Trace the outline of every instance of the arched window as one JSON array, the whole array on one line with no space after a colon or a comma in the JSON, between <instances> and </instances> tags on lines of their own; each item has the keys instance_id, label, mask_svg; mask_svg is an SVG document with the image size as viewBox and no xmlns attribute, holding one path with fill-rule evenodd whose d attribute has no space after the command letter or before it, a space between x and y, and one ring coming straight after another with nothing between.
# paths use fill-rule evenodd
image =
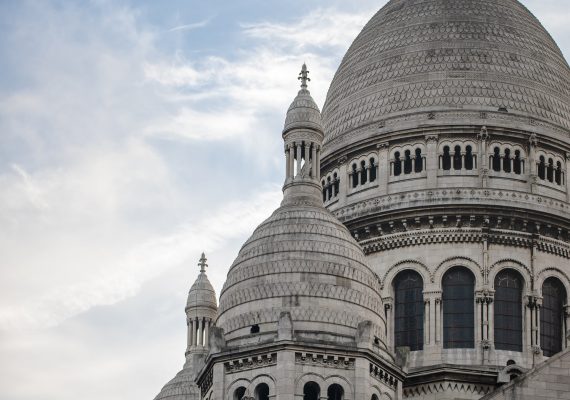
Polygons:
<instances>
[{"instance_id":1,"label":"arched window","mask_svg":"<svg viewBox=\"0 0 570 400\"><path fill-rule=\"evenodd\" d=\"M450 170L451 168L451 159L450 150L449 146L445 146L443 149L442 164L442 169L445 170Z\"/></svg>"},{"instance_id":2,"label":"arched window","mask_svg":"<svg viewBox=\"0 0 570 400\"><path fill-rule=\"evenodd\" d=\"M255 400L269 400L269 390L270 392L269 386L265 383L260 383L255 389Z\"/></svg>"},{"instance_id":3,"label":"arched window","mask_svg":"<svg viewBox=\"0 0 570 400\"><path fill-rule=\"evenodd\" d=\"M333 188L331 180L331 179L330 175L327 179L327 184L328 198L329 200L332 199L333 195Z\"/></svg>"},{"instance_id":4,"label":"arched window","mask_svg":"<svg viewBox=\"0 0 570 400\"><path fill-rule=\"evenodd\" d=\"M465 169L468 170L473 170L474 164L472 149L472 146L468 145L467 147L466 145L465 164Z\"/></svg>"},{"instance_id":5,"label":"arched window","mask_svg":"<svg viewBox=\"0 0 570 400\"><path fill-rule=\"evenodd\" d=\"M352 167L352 187L355 188L358 186L358 179L359 175L357 171L357 167L356 164L353 164Z\"/></svg>"},{"instance_id":6,"label":"arched window","mask_svg":"<svg viewBox=\"0 0 570 400\"><path fill-rule=\"evenodd\" d=\"M455 267L446 272L442 280L443 292L442 298L443 302L443 330L444 348L474 348L474 296L475 278L472 273L468 269L461 267Z\"/></svg>"},{"instance_id":7,"label":"arched window","mask_svg":"<svg viewBox=\"0 0 570 400\"><path fill-rule=\"evenodd\" d=\"M242 400L245 394L246 390L246 388L244 387L238 387L234 392L233 399L236 400Z\"/></svg>"},{"instance_id":8,"label":"arched window","mask_svg":"<svg viewBox=\"0 0 570 400\"><path fill-rule=\"evenodd\" d=\"M394 315L395 323L395 346L398 347L408 346L411 351L423 350L423 326L424 314L423 291L423 280L417 271L407 270L398 274L394 281L395 305L395 311Z\"/></svg>"},{"instance_id":9,"label":"arched window","mask_svg":"<svg viewBox=\"0 0 570 400\"><path fill-rule=\"evenodd\" d=\"M554 180L554 162L552 158L549 158L548 162L547 171L547 179L549 182L553 182Z\"/></svg>"},{"instance_id":10,"label":"arched window","mask_svg":"<svg viewBox=\"0 0 570 400\"><path fill-rule=\"evenodd\" d=\"M492 167L493 171L498 172L502 171L501 170L501 159L499 146L494 148L494 153L492 157Z\"/></svg>"},{"instance_id":11,"label":"arched window","mask_svg":"<svg viewBox=\"0 0 570 400\"><path fill-rule=\"evenodd\" d=\"M374 157L369 160L370 164L370 182L374 182L376 179L377 172L377 168Z\"/></svg>"},{"instance_id":12,"label":"arched window","mask_svg":"<svg viewBox=\"0 0 570 400\"><path fill-rule=\"evenodd\" d=\"M520 175L522 172L522 163L520 150L515 150L515 156L513 162L513 169L514 173Z\"/></svg>"},{"instance_id":13,"label":"arched window","mask_svg":"<svg viewBox=\"0 0 570 400\"><path fill-rule=\"evenodd\" d=\"M415 150L414 167L414 171L415 173L419 173L422 172L423 168L423 160L420 147Z\"/></svg>"},{"instance_id":14,"label":"arched window","mask_svg":"<svg viewBox=\"0 0 570 400\"><path fill-rule=\"evenodd\" d=\"M371 398L371 400L379 400L378 396L375 394L373 394Z\"/></svg>"},{"instance_id":15,"label":"arched window","mask_svg":"<svg viewBox=\"0 0 570 400\"><path fill-rule=\"evenodd\" d=\"M410 149L405 151L404 168L404 174L410 174L412 171L412 167L413 163L412 162Z\"/></svg>"},{"instance_id":16,"label":"arched window","mask_svg":"<svg viewBox=\"0 0 570 400\"><path fill-rule=\"evenodd\" d=\"M334 194L334 197L338 196L339 192L340 179L339 179L337 174L336 171L333 175Z\"/></svg>"},{"instance_id":17,"label":"arched window","mask_svg":"<svg viewBox=\"0 0 570 400\"><path fill-rule=\"evenodd\" d=\"M503 171L509 173L512 171L511 166L510 149L505 149L505 152L503 160Z\"/></svg>"},{"instance_id":18,"label":"arched window","mask_svg":"<svg viewBox=\"0 0 570 400\"><path fill-rule=\"evenodd\" d=\"M544 156L540 156L539 160L538 169L538 175L540 179L545 180L546 178L546 171L545 158Z\"/></svg>"},{"instance_id":19,"label":"arched window","mask_svg":"<svg viewBox=\"0 0 570 400\"><path fill-rule=\"evenodd\" d=\"M328 400L343 400L344 396L344 389L338 384L333 384L331 385L330 385L327 391L327 396Z\"/></svg>"},{"instance_id":20,"label":"arched window","mask_svg":"<svg viewBox=\"0 0 570 400\"><path fill-rule=\"evenodd\" d=\"M400 176L402 172L402 168L400 156L400 152L396 152L394 155L394 176Z\"/></svg>"},{"instance_id":21,"label":"arched window","mask_svg":"<svg viewBox=\"0 0 570 400\"><path fill-rule=\"evenodd\" d=\"M494 316L494 329L495 345L496 349L501 350L522 351L522 336L523 330L522 301L523 279L517 271L507 269L502 271L496 276L495 281Z\"/></svg>"},{"instance_id":22,"label":"arched window","mask_svg":"<svg viewBox=\"0 0 570 400\"><path fill-rule=\"evenodd\" d=\"M326 183L323 179L322 184L322 190L323 202L326 202L327 200L327 194Z\"/></svg>"},{"instance_id":23,"label":"arched window","mask_svg":"<svg viewBox=\"0 0 570 400\"><path fill-rule=\"evenodd\" d=\"M305 383L303 390L303 399L306 400L319 400L320 396L320 388L318 384L312 381Z\"/></svg>"},{"instance_id":24,"label":"arched window","mask_svg":"<svg viewBox=\"0 0 570 400\"><path fill-rule=\"evenodd\" d=\"M361 178L361 182L359 183L363 184L367 183L367 170L365 161L363 161L361 163L360 170Z\"/></svg>"},{"instance_id":25,"label":"arched window","mask_svg":"<svg viewBox=\"0 0 570 400\"><path fill-rule=\"evenodd\" d=\"M561 282L557 278L551 277L546 280L542 287L542 291L543 303L540 312L541 318L540 325L541 347L545 356L550 357L561 351L564 337L563 332L563 320L564 316L563 309L567 296L566 290Z\"/></svg>"},{"instance_id":26,"label":"arched window","mask_svg":"<svg viewBox=\"0 0 570 400\"><path fill-rule=\"evenodd\" d=\"M562 185L562 165L560 161L559 160L556 164L555 177L555 181L558 185Z\"/></svg>"},{"instance_id":27,"label":"arched window","mask_svg":"<svg viewBox=\"0 0 570 400\"><path fill-rule=\"evenodd\" d=\"M462 168L462 162L461 147L458 145L456 145L454 149L453 163L454 169L455 170L461 170Z\"/></svg>"}]
</instances>

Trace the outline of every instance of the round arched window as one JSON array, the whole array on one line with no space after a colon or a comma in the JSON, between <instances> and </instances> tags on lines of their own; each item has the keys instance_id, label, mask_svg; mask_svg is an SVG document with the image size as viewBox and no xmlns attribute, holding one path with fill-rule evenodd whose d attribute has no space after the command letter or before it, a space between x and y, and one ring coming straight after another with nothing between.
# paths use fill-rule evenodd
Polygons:
<instances>
[{"instance_id":1,"label":"round arched window","mask_svg":"<svg viewBox=\"0 0 570 400\"><path fill-rule=\"evenodd\" d=\"M540 311L540 331L541 347L545 356L550 357L556 354L562 350L564 325L563 321L564 315L563 309L567 296L566 290L559 279L552 277L545 280L542 289L543 302Z\"/></svg>"},{"instance_id":2,"label":"round arched window","mask_svg":"<svg viewBox=\"0 0 570 400\"><path fill-rule=\"evenodd\" d=\"M312 381L305 383L303 390L303 399L306 400L319 400L320 396L320 388L318 384Z\"/></svg>"},{"instance_id":3,"label":"round arched window","mask_svg":"<svg viewBox=\"0 0 570 400\"><path fill-rule=\"evenodd\" d=\"M416 272L412 270L407 270L399 273L394 280L395 305L394 318L395 347L401 347L405 346L409 347L411 351L423 350L423 325L424 315L423 292L423 281L421 276Z\"/></svg>"},{"instance_id":4,"label":"round arched window","mask_svg":"<svg viewBox=\"0 0 570 400\"><path fill-rule=\"evenodd\" d=\"M495 348L501 350L522 351L522 341L523 323L522 302L523 280L519 273L513 270L502 270L496 277L495 282L494 311L494 336Z\"/></svg>"},{"instance_id":5,"label":"round arched window","mask_svg":"<svg viewBox=\"0 0 570 400\"><path fill-rule=\"evenodd\" d=\"M474 297L475 277L467 268L461 267L455 267L447 271L444 276L442 284L443 288L443 330L444 348L474 348Z\"/></svg>"}]
</instances>

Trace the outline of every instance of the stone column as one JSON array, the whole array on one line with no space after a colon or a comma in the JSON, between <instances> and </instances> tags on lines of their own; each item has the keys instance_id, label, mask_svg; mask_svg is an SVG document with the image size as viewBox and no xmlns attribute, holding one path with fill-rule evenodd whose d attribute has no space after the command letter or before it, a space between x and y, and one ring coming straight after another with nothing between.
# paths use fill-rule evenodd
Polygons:
<instances>
[{"instance_id":1,"label":"stone column","mask_svg":"<svg viewBox=\"0 0 570 400\"><path fill-rule=\"evenodd\" d=\"M488 150L488 143L490 136L487 130L486 126L483 126L480 132L477 136L478 141L479 145L479 153L481 158L479 163L480 167L479 166L480 185L484 188L488 186L488 176L489 168L488 161L489 163Z\"/></svg>"},{"instance_id":2,"label":"stone column","mask_svg":"<svg viewBox=\"0 0 570 400\"><path fill-rule=\"evenodd\" d=\"M209 329L211 321L209 318L207 318L205 319L204 338L204 347L209 347Z\"/></svg>"},{"instance_id":3,"label":"stone column","mask_svg":"<svg viewBox=\"0 0 570 400\"><path fill-rule=\"evenodd\" d=\"M532 133L529 138L529 163L528 180L529 188L532 194L536 192L536 186L538 177L537 174L536 151L536 149L538 142L537 135L534 133Z\"/></svg>"},{"instance_id":4,"label":"stone column","mask_svg":"<svg viewBox=\"0 0 570 400\"><path fill-rule=\"evenodd\" d=\"M491 348L494 348L494 301L493 297L489 297L487 300L488 304L488 318L487 322L488 332L488 336L489 344Z\"/></svg>"},{"instance_id":5,"label":"stone column","mask_svg":"<svg viewBox=\"0 0 570 400\"><path fill-rule=\"evenodd\" d=\"M392 316L392 306L391 302L384 304L386 316L387 332L387 345L389 349L395 350L395 344L393 338L394 326L394 322Z\"/></svg>"},{"instance_id":6,"label":"stone column","mask_svg":"<svg viewBox=\"0 0 570 400\"><path fill-rule=\"evenodd\" d=\"M566 186L567 198L567 202L570 202L570 184L568 184L568 177L570 177L570 153L566 153L566 172L564 178L564 183Z\"/></svg>"},{"instance_id":7,"label":"stone column","mask_svg":"<svg viewBox=\"0 0 570 400\"><path fill-rule=\"evenodd\" d=\"M321 168L317 166L316 146L315 142L314 144L313 142L312 147L311 160L312 164L311 175L313 178L318 179L318 174L317 169Z\"/></svg>"},{"instance_id":8,"label":"stone column","mask_svg":"<svg viewBox=\"0 0 570 400\"><path fill-rule=\"evenodd\" d=\"M430 345L431 340L430 336L431 332L430 325L430 299L428 298L424 298L424 350L426 345Z\"/></svg>"},{"instance_id":9,"label":"stone column","mask_svg":"<svg viewBox=\"0 0 570 400\"><path fill-rule=\"evenodd\" d=\"M289 172L290 174L290 159L289 146L285 146L286 167L286 173L285 178L286 176L286 182L288 181L290 177Z\"/></svg>"},{"instance_id":10,"label":"stone column","mask_svg":"<svg viewBox=\"0 0 570 400\"><path fill-rule=\"evenodd\" d=\"M441 337L442 333L441 320L442 298L440 297L435 299L435 332L436 330L435 341L437 343L441 343L442 339Z\"/></svg>"},{"instance_id":11,"label":"stone column","mask_svg":"<svg viewBox=\"0 0 570 400\"><path fill-rule=\"evenodd\" d=\"M289 154L289 168L288 177L289 179L293 179L295 174L294 173L294 167L295 169L294 160L294 153L295 149L293 144L291 144L288 146Z\"/></svg>"},{"instance_id":12,"label":"stone column","mask_svg":"<svg viewBox=\"0 0 570 400\"><path fill-rule=\"evenodd\" d=\"M476 332L475 339L477 343L481 343L483 339L482 336L483 327L482 314L482 298L478 295L475 300L476 300Z\"/></svg>"},{"instance_id":13,"label":"stone column","mask_svg":"<svg viewBox=\"0 0 570 400\"><path fill-rule=\"evenodd\" d=\"M483 313L482 325L483 327L483 335L482 340L485 341L489 340L488 321L488 304L486 301L486 299L482 299L483 303L482 305Z\"/></svg>"},{"instance_id":14,"label":"stone column","mask_svg":"<svg viewBox=\"0 0 570 400\"><path fill-rule=\"evenodd\" d=\"M388 142L384 142L377 145L378 153L378 168L377 173L378 191L380 195L384 195L388 193L388 182L391 171L391 164L388 159L389 144Z\"/></svg>"},{"instance_id":15,"label":"stone column","mask_svg":"<svg viewBox=\"0 0 570 400\"><path fill-rule=\"evenodd\" d=\"M368 166L364 168L366 168L366 173L367 181L366 179L367 184L370 184L370 173L371 168L372 167Z\"/></svg>"},{"instance_id":16,"label":"stone column","mask_svg":"<svg viewBox=\"0 0 570 400\"><path fill-rule=\"evenodd\" d=\"M187 351L188 351L192 348L193 342L193 322L192 320L188 318L187 321L187 328L188 326L187 333Z\"/></svg>"},{"instance_id":17,"label":"stone column","mask_svg":"<svg viewBox=\"0 0 570 400\"><path fill-rule=\"evenodd\" d=\"M437 177L439 165L439 159L437 151L438 135L427 135L425 138L426 142L427 152L427 164L426 168L427 180L427 188L437 188Z\"/></svg>"},{"instance_id":18,"label":"stone column","mask_svg":"<svg viewBox=\"0 0 570 400\"><path fill-rule=\"evenodd\" d=\"M296 176L299 176L301 171L302 165L302 145L303 144L299 143L296 145L297 149L297 157L296 161L297 167L297 171Z\"/></svg>"},{"instance_id":19,"label":"stone column","mask_svg":"<svg viewBox=\"0 0 570 400\"><path fill-rule=\"evenodd\" d=\"M436 298L434 297L429 298L430 304L429 322L430 332L430 345L434 345L436 341L436 305L435 307Z\"/></svg>"},{"instance_id":20,"label":"stone column","mask_svg":"<svg viewBox=\"0 0 570 400\"><path fill-rule=\"evenodd\" d=\"M199 318L198 323L198 347L203 347L203 345L204 341L203 340L204 338L203 333L204 335L203 318Z\"/></svg>"}]
</instances>

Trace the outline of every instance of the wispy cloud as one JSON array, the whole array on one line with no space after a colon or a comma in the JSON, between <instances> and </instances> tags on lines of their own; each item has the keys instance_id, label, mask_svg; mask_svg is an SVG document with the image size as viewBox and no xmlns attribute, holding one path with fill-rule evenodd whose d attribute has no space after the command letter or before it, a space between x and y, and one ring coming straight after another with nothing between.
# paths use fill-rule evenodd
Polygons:
<instances>
[{"instance_id":1,"label":"wispy cloud","mask_svg":"<svg viewBox=\"0 0 570 400\"><path fill-rule=\"evenodd\" d=\"M169 32L184 31L193 30L203 28L209 25L212 19L213 18L207 18L207 19L197 22L187 24L174 27L168 30Z\"/></svg>"}]
</instances>

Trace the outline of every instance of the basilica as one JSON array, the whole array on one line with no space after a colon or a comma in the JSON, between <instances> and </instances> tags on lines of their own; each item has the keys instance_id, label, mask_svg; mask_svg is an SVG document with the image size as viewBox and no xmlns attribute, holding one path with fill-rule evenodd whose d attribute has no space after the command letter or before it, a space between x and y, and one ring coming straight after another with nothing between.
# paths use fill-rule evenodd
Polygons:
<instances>
[{"instance_id":1,"label":"basilica","mask_svg":"<svg viewBox=\"0 0 570 400\"><path fill-rule=\"evenodd\" d=\"M322 114L311 96L309 71L304 64L299 77L301 88L287 111L283 130L285 179L281 206L254 231L231 265L219 301L206 275L206 256L201 255L199 276L190 290L185 310L188 330L185 365L154 400L381 400L570 399L570 68L555 42L541 24L518 0L391 0L370 20L347 51L330 86Z\"/></svg>"}]
</instances>

